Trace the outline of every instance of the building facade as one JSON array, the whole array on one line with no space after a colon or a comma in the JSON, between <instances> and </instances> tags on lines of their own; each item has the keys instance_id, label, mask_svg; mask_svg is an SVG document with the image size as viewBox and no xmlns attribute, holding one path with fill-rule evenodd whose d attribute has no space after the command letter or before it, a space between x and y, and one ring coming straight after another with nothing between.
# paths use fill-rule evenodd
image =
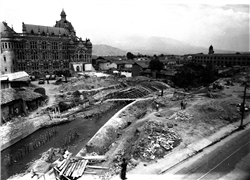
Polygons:
<instances>
[{"instance_id":1,"label":"building facade","mask_svg":"<svg viewBox=\"0 0 250 180\"><path fill-rule=\"evenodd\" d=\"M201 63L203 64L207 63L211 63L214 65L223 67L224 66L228 67L237 66L250 66L250 53L244 53L226 54L214 54L214 51L212 45L209 47L209 51L208 54L201 54L203 53L197 54L192 54L186 55L185 54L184 59L189 60L191 60L197 63Z\"/></svg>"},{"instance_id":2,"label":"building facade","mask_svg":"<svg viewBox=\"0 0 250 180\"><path fill-rule=\"evenodd\" d=\"M9 73L21 71L26 71L30 75L34 75L38 77L48 74L70 73L72 71L86 71L91 70L92 44L89 39L83 40L77 36L73 26L66 18L66 13L62 9L60 21L56 21L55 26L45 26L22 23L22 33L18 33L8 26L7 22L2 22L1 27L1 73Z\"/></svg>"}]
</instances>

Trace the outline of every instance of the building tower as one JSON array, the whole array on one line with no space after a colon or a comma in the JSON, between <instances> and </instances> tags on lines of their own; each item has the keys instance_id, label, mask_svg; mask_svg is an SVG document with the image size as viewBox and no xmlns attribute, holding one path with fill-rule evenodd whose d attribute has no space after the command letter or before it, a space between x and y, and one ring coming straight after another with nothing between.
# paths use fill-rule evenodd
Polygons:
<instances>
[{"instance_id":1,"label":"building tower","mask_svg":"<svg viewBox=\"0 0 250 180\"><path fill-rule=\"evenodd\" d=\"M208 54L214 54L213 46L212 45L209 47L209 51Z\"/></svg>"},{"instance_id":2,"label":"building tower","mask_svg":"<svg viewBox=\"0 0 250 180\"><path fill-rule=\"evenodd\" d=\"M13 34L15 33L14 30L9 27L6 22L2 22L1 27L2 30L1 35L1 72L3 74L7 73L11 73L14 72L13 67L13 62L15 58L14 49L14 43Z\"/></svg>"}]
</instances>

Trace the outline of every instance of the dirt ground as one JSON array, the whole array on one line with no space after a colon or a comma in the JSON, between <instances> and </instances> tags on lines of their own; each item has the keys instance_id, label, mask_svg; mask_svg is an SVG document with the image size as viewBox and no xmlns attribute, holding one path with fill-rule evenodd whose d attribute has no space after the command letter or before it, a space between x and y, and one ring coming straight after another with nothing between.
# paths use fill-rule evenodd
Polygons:
<instances>
[{"instance_id":1,"label":"dirt ground","mask_svg":"<svg viewBox=\"0 0 250 180\"><path fill-rule=\"evenodd\" d=\"M143 158L136 156L135 152L131 151L132 148L133 150L135 143L139 149L140 142L144 140L151 135L141 131L137 137L135 132L145 126L148 122L161 123L180 136L181 140L179 144L174 148L164 152L161 152L162 157L171 152L184 148L189 145L189 144L202 138L211 135L224 126L237 121L241 120L241 115L237 107L237 104L241 103L244 89L241 85L241 83L234 83L233 87L224 85L224 90L213 92L213 98L208 97L206 93L198 93L186 98L187 102L187 107L182 111L180 107L180 100L173 100L171 91L165 92L163 97L159 96L155 100L160 106L159 111L156 110L154 106L149 106L146 115L133 122L133 123L121 131L120 136L115 139L106 155L108 157L107 161L102 164L103 166L112 167L110 171L100 171L101 177L104 179L108 179L112 176L119 173L120 170L119 165L121 158L125 157L129 160L128 169L129 171L139 164L155 163L159 157L152 156L153 151L151 148L151 161L148 161ZM250 99L248 97L245 104L250 105ZM156 143L157 141L152 139L151 143ZM150 142L146 145L150 146ZM247 111L245 115L249 114Z\"/></svg>"},{"instance_id":2,"label":"dirt ground","mask_svg":"<svg viewBox=\"0 0 250 180\"><path fill-rule=\"evenodd\" d=\"M155 123L154 127L160 124L167 130L165 135L175 142L179 142L175 146L166 151L161 151L160 156L162 157L171 152L184 148L191 143L202 138L212 134L222 127L233 122L239 121L241 117L236 105L242 102L242 99L244 87L242 87L240 82L236 83L232 86L226 86L225 81L221 81L224 86L224 89L211 92L213 96L208 97L206 91L202 91L194 93L190 92L191 96L186 96L187 105L186 109L181 110L180 105L181 99L173 98L174 89L170 88L164 91L164 96L157 96L153 104L144 104L148 112L137 117L136 120L120 131L119 136L116 137L106 153L107 161L100 165L110 167L111 171L97 171L103 179L108 179L119 172L118 164L122 157L129 159L128 170L132 169L139 164L146 164L156 162L160 157L156 156L152 156L153 149L145 147L159 140L155 137L159 136L156 130L148 131L144 131L148 123L151 122ZM60 90L67 91L79 90L83 88L97 88L103 85L104 80L95 80L94 86L88 87L74 83L61 86L55 86L51 80L49 84L40 85L45 88L48 96L50 97L47 106L52 105L55 101L55 95L59 93ZM135 151L131 151L135 145L140 145L140 142L146 142L144 150L148 152L152 160L149 161L135 155ZM131 113L124 113L123 118L131 118ZM35 116L41 109L46 107L42 107L30 115ZM130 109L135 114L140 109L134 108ZM250 98L246 98L246 104L250 106ZM115 81L110 81L107 85L115 84ZM7 129L1 127L0 132ZM172 135L180 138L172 139ZM156 104L160 105L157 111ZM150 139L149 141L145 141L146 137ZM249 92L247 97L250 97ZM168 141L168 139L163 141Z\"/></svg>"}]
</instances>

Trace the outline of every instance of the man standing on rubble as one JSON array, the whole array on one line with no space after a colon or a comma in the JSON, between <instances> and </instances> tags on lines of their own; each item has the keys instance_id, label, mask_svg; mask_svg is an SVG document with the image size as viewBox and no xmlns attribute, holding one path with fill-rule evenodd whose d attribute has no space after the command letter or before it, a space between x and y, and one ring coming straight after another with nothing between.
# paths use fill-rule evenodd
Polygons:
<instances>
[{"instance_id":1,"label":"man standing on rubble","mask_svg":"<svg viewBox=\"0 0 250 180\"><path fill-rule=\"evenodd\" d=\"M122 180L128 179L126 177L126 173L127 163L125 158L122 159L123 162L121 164L121 172L120 176Z\"/></svg>"}]
</instances>

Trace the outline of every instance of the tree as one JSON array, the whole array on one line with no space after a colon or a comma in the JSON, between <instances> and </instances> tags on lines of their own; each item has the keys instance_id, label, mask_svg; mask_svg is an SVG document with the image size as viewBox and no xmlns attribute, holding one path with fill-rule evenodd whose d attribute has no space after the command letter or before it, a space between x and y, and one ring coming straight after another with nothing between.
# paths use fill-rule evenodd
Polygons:
<instances>
[{"instance_id":1,"label":"tree","mask_svg":"<svg viewBox=\"0 0 250 180\"><path fill-rule=\"evenodd\" d=\"M128 60L129 59L134 59L136 56L130 52L128 52L126 56Z\"/></svg>"},{"instance_id":2,"label":"tree","mask_svg":"<svg viewBox=\"0 0 250 180\"><path fill-rule=\"evenodd\" d=\"M162 70L164 65L163 64L160 60L159 62L159 59L152 59L149 63L149 67L151 70L152 71L158 71Z\"/></svg>"},{"instance_id":3,"label":"tree","mask_svg":"<svg viewBox=\"0 0 250 180\"><path fill-rule=\"evenodd\" d=\"M193 86L193 87L201 85L206 85L212 82L216 79L216 74L213 66L211 65L213 64L207 64L205 67L200 64L192 62L187 62L180 70L175 76L173 80L176 86L184 88L186 87Z\"/></svg>"}]
</instances>

